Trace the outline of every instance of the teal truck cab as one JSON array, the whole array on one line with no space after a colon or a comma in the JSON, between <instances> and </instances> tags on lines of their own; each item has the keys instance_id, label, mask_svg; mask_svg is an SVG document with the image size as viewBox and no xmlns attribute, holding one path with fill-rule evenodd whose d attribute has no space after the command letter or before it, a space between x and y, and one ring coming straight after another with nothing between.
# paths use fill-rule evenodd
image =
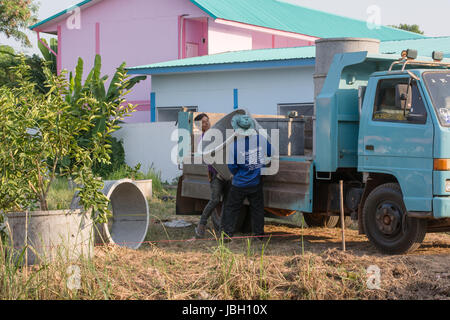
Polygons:
<instances>
[{"instance_id":1,"label":"teal truck cab","mask_svg":"<svg viewBox=\"0 0 450 320\"><path fill-rule=\"evenodd\" d=\"M339 182L344 181L345 216L358 220L359 229L382 253L397 254L409 252L419 247L427 232L450 232L450 64L436 52L433 58L419 58L409 49L407 58L390 55L372 54L365 51L336 54L330 65L326 78L316 98L314 117L271 117L274 122L297 121L302 122L305 129L297 138L306 140L311 137L311 147L305 141L302 153L280 152L278 174L265 177L264 188L267 215L287 216L297 211L302 212L308 225L335 225L339 218L340 206ZM206 166L198 165L183 165L183 176L180 180L177 201L177 214L200 213L209 196ZM192 113L179 113L179 127L192 131L195 126ZM210 114L213 123L224 115ZM257 122L268 117L255 115ZM279 141L283 141L282 130Z\"/></svg>"}]
</instances>

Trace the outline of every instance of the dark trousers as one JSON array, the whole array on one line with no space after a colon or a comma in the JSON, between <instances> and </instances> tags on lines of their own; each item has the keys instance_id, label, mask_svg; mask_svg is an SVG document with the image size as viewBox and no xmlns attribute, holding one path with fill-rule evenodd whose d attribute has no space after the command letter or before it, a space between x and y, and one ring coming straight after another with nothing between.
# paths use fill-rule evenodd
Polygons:
<instances>
[{"instance_id":1,"label":"dark trousers","mask_svg":"<svg viewBox=\"0 0 450 320\"><path fill-rule=\"evenodd\" d=\"M211 190L211 198L207 205L204 209L200 220L200 224L206 226L209 218L221 201L221 198L225 191L227 184L227 182L216 177L214 177L210 184Z\"/></svg>"},{"instance_id":2,"label":"dark trousers","mask_svg":"<svg viewBox=\"0 0 450 320\"><path fill-rule=\"evenodd\" d=\"M252 225L252 230L253 234L259 236L264 234L264 202L263 185L261 182L258 186L246 188L241 188L232 186L227 196L225 207L222 218L221 228L224 233L230 237L232 237L235 231L236 223L245 199L246 197L249 202Z\"/></svg>"}]
</instances>

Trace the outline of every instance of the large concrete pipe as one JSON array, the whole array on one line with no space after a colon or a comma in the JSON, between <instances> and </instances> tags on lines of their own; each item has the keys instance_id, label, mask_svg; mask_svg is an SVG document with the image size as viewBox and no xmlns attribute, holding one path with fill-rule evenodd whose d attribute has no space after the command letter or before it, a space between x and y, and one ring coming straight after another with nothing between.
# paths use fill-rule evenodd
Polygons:
<instances>
[{"instance_id":1,"label":"large concrete pipe","mask_svg":"<svg viewBox=\"0 0 450 320\"><path fill-rule=\"evenodd\" d=\"M316 60L314 80L315 90L314 98L321 92L330 67L336 54L342 53L366 51L369 53L379 53L380 41L375 39L361 38L325 38L316 40L315 44L316 48Z\"/></svg>"},{"instance_id":2,"label":"large concrete pipe","mask_svg":"<svg viewBox=\"0 0 450 320\"><path fill-rule=\"evenodd\" d=\"M205 156L214 156L219 163L216 162L211 164L223 178L227 180L231 180L232 176L228 168L227 161L226 146L230 144L234 140L234 135L227 137L227 130L233 130L232 125L232 118L236 115L250 115L247 110L242 109L238 109L230 113L217 122L211 129L217 130L221 132L223 139L223 143L219 146L215 145L214 141L208 142L205 140L203 140L201 152L205 161ZM222 154L222 158L218 160L220 152Z\"/></svg>"},{"instance_id":3,"label":"large concrete pipe","mask_svg":"<svg viewBox=\"0 0 450 320\"><path fill-rule=\"evenodd\" d=\"M375 54L379 53L380 41L375 39L361 38L323 38L315 41L316 50L315 73L313 77L314 81L314 115L318 114L317 113L316 98L321 92L325 83L330 67L336 54L366 51ZM313 154L316 155L316 127L314 119L313 128Z\"/></svg>"},{"instance_id":4,"label":"large concrete pipe","mask_svg":"<svg viewBox=\"0 0 450 320\"><path fill-rule=\"evenodd\" d=\"M81 210L60 210L56 211L40 211L12 213L6 215L6 229L11 247L15 249L13 253L15 261L20 261L19 258L24 249L26 254L22 262L31 265L43 263L49 263L57 259L62 259L65 261L74 261L81 257L90 258L93 256L93 245L92 228L93 224L90 212L85 212Z\"/></svg>"},{"instance_id":5,"label":"large concrete pipe","mask_svg":"<svg viewBox=\"0 0 450 320\"><path fill-rule=\"evenodd\" d=\"M223 142L221 145L217 146L214 140L210 142L204 140L201 146L202 148L199 153L201 153L206 164L209 164L205 156L211 156L211 160L216 160L216 162L210 163L225 180L232 180L232 175L228 169L227 158L228 156L226 146L231 144L237 134L234 131L232 125L232 120L235 115L249 115L255 121L255 128L259 133L259 130L266 129L267 135L267 139L271 144L270 129L279 128L278 127L278 119L267 119L264 123L264 127L245 109L237 109L224 117L220 120L211 128L219 131L223 138ZM288 119L284 125L286 133L288 132ZM234 133L228 136L227 135L227 129ZM272 152L277 147L272 145L272 146ZM292 128L293 120L289 122ZM303 126L303 121L297 121L296 124L301 122ZM283 141L288 144L286 137ZM296 150L300 148L295 145ZM271 125L276 125L272 128ZM220 152L222 156L220 157Z\"/></svg>"},{"instance_id":6,"label":"large concrete pipe","mask_svg":"<svg viewBox=\"0 0 450 320\"><path fill-rule=\"evenodd\" d=\"M131 179L124 179L113 181L104 181L104 187L103 192L110 201L113 215L109 219L108 223L96 225L95 240L96 244L104 243L109 244L113 244L134 249L138 249L142 244L145 239L148 230L149 222L149 210L146 198L140 188ZM72 209L79 207L79 199L76 194L71 205Z\"/></svg>"}]
</instances>

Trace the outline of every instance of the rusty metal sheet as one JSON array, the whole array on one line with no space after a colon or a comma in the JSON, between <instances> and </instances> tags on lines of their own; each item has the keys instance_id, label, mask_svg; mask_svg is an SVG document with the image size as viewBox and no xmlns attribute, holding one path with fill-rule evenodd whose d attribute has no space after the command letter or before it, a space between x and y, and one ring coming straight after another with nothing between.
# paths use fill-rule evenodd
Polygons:
<instances>
[{"instance_id":1,"label":"rusty metal sheet","mask_svg":"<svg viewBox=\"0 0 450 320\"><path fill-rule=\"evenodd\" d=\"M264 186L265 206L271 208L277 209L294 210L305 212L311 211L312 207L311 179L312 177L312 163L309 161L296 162L292 161L280 161L279 171L277 175L264 177Z\"/></svg>"},{"instance_id":2,"label":"rusty metal sheet","mask_svg":"<svg viewBox=\"0 0 450 320\"><path fill-rule=\"evenodd\" d=\"M208 177L208 169L207 165L199 164L200 165L192 164L183 164L183 173L182 196L184 197L193 198L197 199L210 200L210 185Z\"/></svg>"}]
</instances>

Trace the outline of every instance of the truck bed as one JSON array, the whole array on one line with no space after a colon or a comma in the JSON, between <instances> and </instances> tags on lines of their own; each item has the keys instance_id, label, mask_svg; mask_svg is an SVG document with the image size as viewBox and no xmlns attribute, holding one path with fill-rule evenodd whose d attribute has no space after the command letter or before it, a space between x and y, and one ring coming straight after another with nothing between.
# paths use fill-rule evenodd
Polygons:
<instances>
[{"instance_id":1,"label":"truck bed","mask_svg":"<svg viewBox=\"0 0 450 320\"><path fill-rule=\"evenodd\" d=\"M312 185L313 171L312 160L308 160L304 157L283 157L280 161L280 165L278 174L273 176L263 176L265 208L307 212L312 212ZM185 165L183 167L183 175L181 193L182 197L205 200L210 200L210 185L208 179L208 171L206 165Z\"/></svg>"}]
</instances>

